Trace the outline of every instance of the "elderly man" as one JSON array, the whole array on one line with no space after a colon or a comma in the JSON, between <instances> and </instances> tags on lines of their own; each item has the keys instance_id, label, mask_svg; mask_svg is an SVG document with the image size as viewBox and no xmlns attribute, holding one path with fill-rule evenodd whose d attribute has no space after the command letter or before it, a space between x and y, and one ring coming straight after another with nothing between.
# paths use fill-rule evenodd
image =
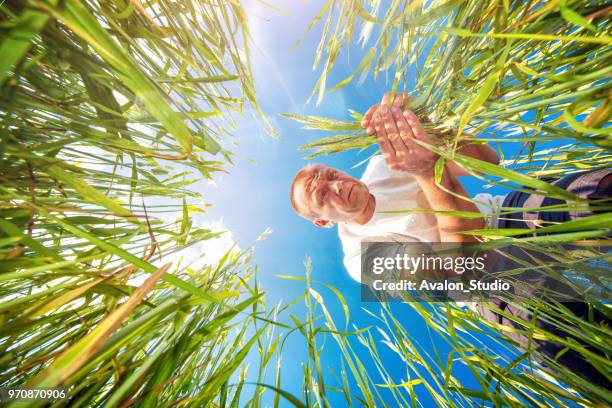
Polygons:
<instances>
[{"instance_id":1,"label":"elderly man","mask_svg":"<svg viewBox=\"0 0 612 408\"><path fill-rule=\"evenodd\" d=\"M434 181L434 166L439 156L421 144L433 143L413 112L400 110L410 100L410 96L386 94L380 104L372 106L364 116L362 125L370 135L376 134L382 154L371 159L360 181L341 171L322 164L307 165L297 173L291 186L290 195L293 208L301 216L312 221L316 227L332 227L337 224L345 255L344 262L349 273L355 280L360 280L360 243L364 240L389 240L407 242L469 242L476 238L461 232L481 228L487 225L494 228L530 228L562 222L596 214L598 205L609 205L612 194L612 169L607 168L581 173L572 174L552 183L582 198L594 200L587 211L527 211L508 214L499 220L495 213L498 207L535 208L564 203L563 201L517 190L505 197L479 194L474 197L476 204L464 198L468 196L456 176L469 174L454 162L446 162L440 183ZM486 144L463 143L458 149L461 154L494 164L498 163L497 153ZM484 218L465 218L454 216L448 211L481 212ZM396 212L415 209L435 210L435 216L430 212Z\"/></svg>"},{"instance_id":2,"label":"elderly man","mask_svg":"<svg viewBox=\"0 0 612 408\"><path fill-rule=\"evenodd\" d=\"M410 96L386 94L380 104L370 108L364 117L362 125L370 135L376 134L382 154L371 159L361 179L356 179L339 170L320 164L308 165L298 172L291 186L290 197L294 210L303 217L310 220L318 227L331 227L337 224L345 256L344 263L350 275L357 281L361 281L361 241L433 242L469 242L475 240L473 236L460 233L464 231L483 228L487 224L495 228L536 228L542 224L562 222L598 213L594 203L585 211L549 211L531 212L526 208L537 208L564 202L523 191L514 192L505 197L478 194L475 198L479 205L466 200L467 194L456 177L467 173L453 162L446 162L440 183L435 183L434 168L439 156L421 144L432 144L425 130L413 112L401 109L409 100ZM577 375L605 388L612 387L611 382L574 350L564 351L560 344L528 338L518 332L525 327L518 321L533 322L532 315L526 308L500 301L479 305L478 310L486 319L518 330L511 330L511 337L521 346L538 346L541 353L574 371ZM589 172L573 174L552 183L578 196L609 205L612 194L612 169L601 169ZM458 148L462 155L497 164L498 158L494 150L486 145L465 143ZM588 305L582 301L564 304L580 318L601 325L610 325L610 320L600 312L590 314ZM572 337L573 341L582 342L575 335L562 331L539 317L535 323L543 329L560 337ZM522 209L499 220L495 214L495 209L501 206ZM479 212L484 216L479 218L463 218L454 216L448 211ZM435 215L427 212L396 212L411 209L435 210ZM507 319L507 315L514 315L517 319Z\"/></svg>"},{"instance_id":3,"label":"elderly man","mask_svg":"<svg viewBox=\"0 0 612 408\"><path fill-rule=\"evenodd\" d=\"M360 252L362 240L392 240L402 242L466 242L475 239L461 231L481 228L486 224L483 218L464 218L438 213L434 216L428 212L393 214L387 212L416 209L447 211L481 212L489 215L489 224L495 224L494 209L501 204L501 197L493 197L487 194L479 194L474 198L482 204L476 205L462 198L468 196L456 176L469 174L458 165L452 162L447 163L439 185L434 181L434 165L438 158L436 154L418 144L414 140L430 143L430 139L414 113L408 110L402 112L401 107L411 99L409 95L398 95L392 100L392 94L386 94L379 105L372 106L364 116L362 125L370 135L376 133L382 154L371 159L361 179L356 179L339 170L320 164L308 165L297 174L292 184L290 197L294 210L303 217L312 220L317 227L331 227L337 224L345 256L344 263L350 275L360 281ZM488 145L476 144L462 144L459 150L463 155L498 164L497 153Z\"/></svg>"}]
</instances>

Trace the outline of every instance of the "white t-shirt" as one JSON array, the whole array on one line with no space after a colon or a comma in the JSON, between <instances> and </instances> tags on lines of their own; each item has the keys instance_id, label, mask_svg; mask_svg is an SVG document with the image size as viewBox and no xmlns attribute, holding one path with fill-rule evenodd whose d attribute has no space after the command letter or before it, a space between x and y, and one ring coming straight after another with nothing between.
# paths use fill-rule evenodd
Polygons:
<instances>
[{"instance_id":1,"label":"white t-shirt","mask_svg":"<svg viewBox=\"0 0 612 408\"><path fill-rule=\"evenodd\" d=\"M344 264L351 277L357 281L361 281L361 241L394 242L439 242L439 237L436 218L433 213L424 212L384 213L388 211L398 211L416 209L430 209L426 197L413 176L408 173L389 170L382 155L376 155L370 160L361 179L368 187L370 192L376 198L376 206L374 216L365 224L361 225L355 224L339 223L338 230L344 253ZM502 196L493 197L488 194L479 194L474 197L481 213L488 214L488 225L495 227L497 222L495 210L504 201Z\"/></svg>"}]
</instances>

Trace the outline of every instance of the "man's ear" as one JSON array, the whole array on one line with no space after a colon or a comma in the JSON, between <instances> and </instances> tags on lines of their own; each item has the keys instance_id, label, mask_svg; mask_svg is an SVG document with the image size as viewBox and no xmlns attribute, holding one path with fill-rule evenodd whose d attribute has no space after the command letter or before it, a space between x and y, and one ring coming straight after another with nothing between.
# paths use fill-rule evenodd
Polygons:
<instances>
[{"instance_id":1,"label":"man's ear","mask_svg":"<svg viewBox=\"0 0 612 408\"><path fill-rule=\"evenodd\" d=\"M334 226L336 222L325 219L319 218L317 218L313 220L314 225L320 228L330 228Z\"/></svg>"}]
</instances>

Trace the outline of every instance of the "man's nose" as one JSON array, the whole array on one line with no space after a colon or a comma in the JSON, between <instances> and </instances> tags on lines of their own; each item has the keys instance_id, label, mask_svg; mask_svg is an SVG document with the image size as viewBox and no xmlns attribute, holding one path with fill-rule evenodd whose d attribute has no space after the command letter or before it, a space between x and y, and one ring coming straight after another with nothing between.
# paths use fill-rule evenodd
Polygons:
<instances>
[{"instance_id":1,"label":"man's nose","mask_svg":"<svg viewBox=\"0 0 612 408\"><path fill-rule=\"evenodd\" d=\"M340 194L342 190L342 182L338 180L335 180L330 183L331 190L332 189L336 194L340 195Z\"/></svg>"}]
</instances>

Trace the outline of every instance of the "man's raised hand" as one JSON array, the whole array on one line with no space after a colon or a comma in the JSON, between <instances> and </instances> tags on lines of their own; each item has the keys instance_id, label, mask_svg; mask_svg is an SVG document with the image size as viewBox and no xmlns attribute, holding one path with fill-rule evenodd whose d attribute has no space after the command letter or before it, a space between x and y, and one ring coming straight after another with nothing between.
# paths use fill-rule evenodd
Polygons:
<instances>
[{"instance_id":1,"label":"man's raised hand","mask_svg":"<svg viewBox=\"0 0 612 408\"><path fill-rule=\"evenodd\" d=\"M438 157L434 152L416 142L418 141L428 144L432 143L424 128L414 113L409 110L402 112L400 107L394 105L390 107L382 104L373 115L373 126L384 158L389 168L398 171L404 171L416 175L433 175L435 163Z\"/></svg>"},{"instance_id":2,"label":"man's raised hand","mask_svg":"<svg viewBox=\"0 0 612 408\"><path fill-rule=\"evenodd\" d=\"M395 94L388 92L390 93L386 93L382 99L380 104L376 104L370 107L363 117L361 124L362 128L364 128L369 135L373 135L375 131L374 125L372 119L375 114L380 108L385 107L391 108L392 107L396 107L400 109L412 100L411 96L407 94Z\"/></svg>"},{"instance_id":3,"label":"man's raised hand","mask_svg":"<svg viewBox=\"0 0 612 408\"><path fill-rule=\"evenodd\" d=\"M389 168L393 170L405 171L416 175L432 173L437 159L437 155L414 141L418 140L430 144L432 142L415 114L409 110L402 112L402 108L413 99L409 94L400 94L386 93L379 104L373 105L364 115L361 125L370 136L376 134L381 150Z\"/></svg>"}]
</instances>

